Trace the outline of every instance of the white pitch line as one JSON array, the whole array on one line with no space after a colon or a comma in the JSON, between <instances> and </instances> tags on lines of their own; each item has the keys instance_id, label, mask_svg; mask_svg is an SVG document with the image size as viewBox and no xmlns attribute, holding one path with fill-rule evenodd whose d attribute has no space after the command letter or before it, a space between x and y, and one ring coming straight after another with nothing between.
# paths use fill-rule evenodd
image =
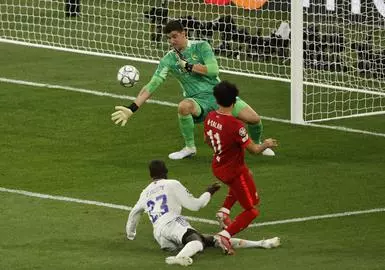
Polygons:
<instances>
[{"instance_id":1,"label":"white pitch line","mask_svg":"<svg viewBox=\"0 0 385 270\"><path fill-rule=\"evenodd\" d=\"M136 97L124 95L120 95L109 93L109 92L93 90L59 85L54 85L46 83L39 83L27 81L11 79L0 77L0 82L31 86L42 88L58 89L89 94L98 96L109 97L118 99L131 100L135 100ZM321 128L331 129L346 132L363 134L368 135L381 137L385 137L385 133L374 132L370 131L348 128L349 127L327 125L308 123L303 124L303 126L307 126ZM170 102L150 99L145 102L149 103L173 107L178 107L178 104ZM290 120L271 117L261 116L262 119L264 119L275 122L287 123L291 124Z\"/></svg>"},{"instance_id":2,"label":"white pitch line","mask_svg":"<svg viewBox=\"0 0 385 270\"><path fill-rule=\"evenodd\" d=\"M275 225L289 223L303 222L305 221L316 220L334 218L341 217L358 215L374 213L383 212L385 211L385 208L376 208L372 209L357 211L346 212L331 214L322 215L305 217L300 218L296 218L281 220L267 222L257 223L250 225L250 227L259 227L271 225Z\"/></svg>"},{"instance_id":3,"label":"white pitch line","mask_svg":"<svg viewBox=\"0 0 385 270\"><path fill-rule=\"evenodd\" d=\"M93 205L122 210L131 211L132 207L127 206L101 202L90 200L86 200L68 197L51 195L38 193L22 190L11 189L0 187L0 192L3 192L16 194L43 199L57 200L59 201L72 202L82 204ZM385 212L385 208L375 208L366 210L345 212L323 215L304 217L273 221L252 224L248 227L259 227L273 225L292 223L303 222L313 220L327 219L332 218L350 216L382 212ZM187 216L185 217L189 220L209 224L218 225L217 221L202 218Z\"/></svg>"},{"instance_id":4,"label":"white pitch line","mask_svg":"<svg viewBox=\"0 0 385 270\"><path fill-rule=\"evenodd\" d=\"M132 209L132 207L107 203L99 202L98 201L86 200L74 198L62 196L58 196L39 193L31 192L23 190L8 189L6 188L0 187L0 192L4 192L18 194L30 197L34 197L44 199L56 200L60 201L73 202L81 204L84 204L100 206L110 208L119 209L129 211L133 210Z\"/></svg>"},{"instance_id":5,"label":"white pitch line","mask_svg":"<svg viewBox=\"0 0 385 270\"><path fill-rule=\"evenodd\" d=\"M44 83L40 83L18 80L17 80L5 78L0 77L0 82L10 83L15 84L31 86L42 88L46 88L64 90L75 92L84 93L99 96L110 97L118 99L132 100L133 101L136 97L124 95L119 95L103 91L98 91L87 89L71 87L67 86L55 85ZM169 102L150 99L145 102L161 105L173 107L178 107L178 104L173 103Z\"/></svg>"}]
</instances>

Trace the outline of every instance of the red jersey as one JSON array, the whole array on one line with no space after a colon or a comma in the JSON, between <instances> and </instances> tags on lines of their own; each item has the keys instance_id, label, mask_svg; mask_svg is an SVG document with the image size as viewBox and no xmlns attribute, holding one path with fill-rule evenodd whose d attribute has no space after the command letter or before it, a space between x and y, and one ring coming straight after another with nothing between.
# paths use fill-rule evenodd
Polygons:
<instances>
[{"instance_id":1,"label":"red jersey","mask_svg":"<svg viewBox=\"0 0 385 270\"><path fill-rule=\"evenodd\" d=\"M204 129L206 141L212 148L214 150L214 154L212 162L212 167L214 175L224 182L226 182L241 174L243 168L245 168L244 153L244 149L251 141L248 135L248 133L242 122L233 116L222 114L216 111L211 111L207 116L204 123Z\"/></svg>"}]
</instances>

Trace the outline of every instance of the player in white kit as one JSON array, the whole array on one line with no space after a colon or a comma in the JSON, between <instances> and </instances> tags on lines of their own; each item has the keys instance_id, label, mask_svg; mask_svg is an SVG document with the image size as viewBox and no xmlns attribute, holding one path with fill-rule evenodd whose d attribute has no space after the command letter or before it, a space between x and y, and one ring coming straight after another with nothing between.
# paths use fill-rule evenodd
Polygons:
<instances>
[{"instance_id":1,"label":"player in white kit","mask_svg":"<svg viewBox=\"0 0 385 270\"><path fill-rule=\"evenodd\" d=\"M181 214L182 208L186 208L193 211L197 211L207 205L210 200L212 195L220 189L220 185L216 183L208 187L206 191L199 198L195 198L178 180L167 179L167 175L168 171L163 161L157 160L152 160L149 166L150 174L152 181L142 192L139 199L131 211L127 221L126 228L127 238L134 241L136 234L136 228L142 213L146 211L153 226L153 233L154 237L162 249L172 251L181 250L176 256L167 257L165 262L169 264L190 265L193 261L191 257L205 248L212 246L220 247L225 253L227 248L223 245L219 236L203 235L196 231ZM259 241L251 241L239 239L232 239L232 244L234 248L256 247L269 248L275 247L279 245L279 238L275 238Z\"/></svg>"}]
</instances>

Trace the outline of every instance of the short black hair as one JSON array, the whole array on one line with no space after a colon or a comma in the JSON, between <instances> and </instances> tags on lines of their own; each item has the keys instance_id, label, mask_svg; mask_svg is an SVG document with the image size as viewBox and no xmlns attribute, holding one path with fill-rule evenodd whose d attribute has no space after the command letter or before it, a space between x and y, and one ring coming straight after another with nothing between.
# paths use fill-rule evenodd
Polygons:
<instances>
[{"instance_id":1,"label":"short black hair","mask_svg":"<svg viewBox=\"0 0 385 270\"><path fill-rule=\"evenodd\" d=\"M234 104L235 104L236 100L236 98L239 94L239 91L235 84L233 84L227 81L223 81L219 83L214 87L214 93L213 93L216 100L219 105L225 107L229 107Z\"/></svg>"},{"instance_id":2,"label":"short black hair","mask_svg":"<svg viewBox=\"0 0 385 270\"><path fill-rule=\"evenodd\" d=\"M152 160L149 164L149 169L151 178L154 179L167 179L167 176L168 170L163 160Z\"/></svg>"},{"instance_id":3,"label":"short black hair","mask_svg":"<svg viewBox=\"0 0 385 270\"><path fill-rule=\"evenodd\" d=\"M163 30L165 34L169 34L170 33L173 31L183 32L185 30L183 25L181 21L177 20L171 20L173 21L169 21L165 26Z\"/></svg>"}]
</instances>

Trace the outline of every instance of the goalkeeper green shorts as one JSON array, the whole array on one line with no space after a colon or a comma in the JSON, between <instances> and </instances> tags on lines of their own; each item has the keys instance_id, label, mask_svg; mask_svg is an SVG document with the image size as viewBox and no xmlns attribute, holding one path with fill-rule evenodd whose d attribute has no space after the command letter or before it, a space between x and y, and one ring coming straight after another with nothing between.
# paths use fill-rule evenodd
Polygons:
<instances>
[{"instance_id":1,"label":"goalkeeper green shorts","mask_svg":"<svg viewBox=\"0 0 385 270\"><path fill-rule=\"evenodd\" d=\"M201 114L197 117L193 117L194 121L194 123L199 123L203 122L209 112L218 109L218 104L217 104L214 96L212 95L207 95L203 96L198 97L200 98L193 97L195 98L188 98L194 100L196 104L200 107L201 111ZM236 102L232 111L232 114L234 117L238 117L239 112L244 108L248 106L249 105L240 98L238 96Z\"/></svg>"}]
</instances>

